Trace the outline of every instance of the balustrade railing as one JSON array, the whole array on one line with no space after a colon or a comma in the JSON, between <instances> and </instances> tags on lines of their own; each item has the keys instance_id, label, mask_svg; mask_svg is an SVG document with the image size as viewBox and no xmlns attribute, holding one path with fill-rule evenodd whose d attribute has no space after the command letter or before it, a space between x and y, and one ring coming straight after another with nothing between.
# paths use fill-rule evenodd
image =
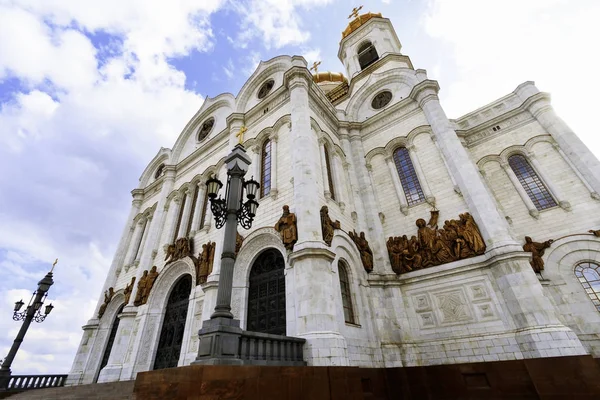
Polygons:
<instances>
[{"instance_id":1,"label":"balustrade railing","mask_svg":"<svg viewBox=\"0 0 600 400\"><path fill-rule=\"evenodd\" d=\"M306 365L303 356L303 346L306 339L292 337L244 331L240 339L239 346L239 352L241 360L249 360L252 364L265 365L287 365L291 366L298 365Z\"/></svg>"},{"instance_id":2,"label":"balustrade railing","mask_svg":"<svg viewBox=\"0 0 600 400\"><path fill-rule=\"evenodd\" d=\"M0 391L19 391L55 387L61 387L65 385L67 374L63 375L12 375L7 379L6 379L4 387L0 387Z\"/></svg>"}]
</instances>

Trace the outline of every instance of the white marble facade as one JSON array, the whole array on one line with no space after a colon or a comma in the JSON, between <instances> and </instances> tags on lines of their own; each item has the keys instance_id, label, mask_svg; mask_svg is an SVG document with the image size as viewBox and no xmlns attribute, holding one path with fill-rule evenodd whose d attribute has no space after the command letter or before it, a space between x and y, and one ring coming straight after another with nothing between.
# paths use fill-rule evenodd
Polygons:
<instances>
[{"instance_id":1,"label":"white marble facade","mask_svg":"<svg viewBox=\"0 0 600 400\"><path fill-rule=\"evenodd\" d=\"M413 68L388 19L373 15L348 30L338 53L348 76L347 93L334 99L325 92L344 88L345 82L316 82L302 57L280 56L261 63L236 96L226 93L207 100L187 124L171 149L161 148L142 175L133 195L132 209L97 305L104 301L104 290L112 286L116 293L100 320L95 313L87 324L68 381L72 384L134 379L136 372L152 369L169 294L180 277L191 274L192 283L179 365L188 365L195 359L198 347L197 331L215 307L223 231L215 228L210 209L203 215L205 181L213 174L226 181L223 160L237 142L236 133L245 125L244 145L253 161L248 176L261 177L261 155L266 139L271 143L271 192L259 199L258 213L251 230L238 229L245 239L235 264L231 310L246 329L249 276L254 261L268 247L281 252L285 260L286 335L307 338L304 353L308 365L345 365L367 367L396 367L586 354L600 356L600 313L594 303L594 284L587 293L574 271L580 263L600 263L600 239L587 231L600 228L600 162L552 109L548 95L527 81L500 99L455 120L448 119L438 99L439 83L428 78L426 71ZM397 275L392 270L386 247L387 237L416 234L415 219L428 217L433 205L440 210L440 222L468 211L472 214L488 247L484 255ZM206 241L216 241L214 268L207 282L196 286L194 262L188 258L164 266L165 246L183 235L193 239L196 255ZM523 155L557 205L539 210L509 164L512 155ZM409 202L392 157L398 146L406 147L423 193L423 201ZM133 306L136 288L123 311L125 285L155 265L160 273L145 305ZM298 218L298 240L292 252L286 250L273 227L286 203ZM522 251L525 235L537 242L555 239L544 255L545 271L537 275L529 265L530 254ZM363 269L359 252L347 232L364 232L374 254L374 270L369 274ZM342 223L329 247L322 239L319 209L327 204L331 218ZM338 265L345 264L354 321L345 323ZM379 60L361 69L359 50L373 45ZM112 325L118 317L119 323L106 366L99 371ZM388 89L392 96L388 104L376 110L372 99ZM215 122L205 138L198 136L203 125L211 117ZM265 82L273 79L272 89L261 99L257 94ZM326 156L332 176L328 177Z\"/></svg>"}]
</instances>

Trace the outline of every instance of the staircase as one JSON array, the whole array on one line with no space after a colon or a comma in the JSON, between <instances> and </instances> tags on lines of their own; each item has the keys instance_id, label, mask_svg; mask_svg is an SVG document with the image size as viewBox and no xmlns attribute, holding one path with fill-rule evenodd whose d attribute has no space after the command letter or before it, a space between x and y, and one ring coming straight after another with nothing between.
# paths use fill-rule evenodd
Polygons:
<instances>
[{"instance_id":1,"label":"staircase","mask_svg":"<svg viewBox=\"0 0 600 400\"><path fill-rule=\"evenodd\" d=\"M135 399L133 392L135 381L124 381L63 387L29 390L14 394L7 392L0 392L0 398L7 398L10 400L85 400L89 399L92 400L100 399L113 400L131 400Z\"/></svg>"}]
</instances>

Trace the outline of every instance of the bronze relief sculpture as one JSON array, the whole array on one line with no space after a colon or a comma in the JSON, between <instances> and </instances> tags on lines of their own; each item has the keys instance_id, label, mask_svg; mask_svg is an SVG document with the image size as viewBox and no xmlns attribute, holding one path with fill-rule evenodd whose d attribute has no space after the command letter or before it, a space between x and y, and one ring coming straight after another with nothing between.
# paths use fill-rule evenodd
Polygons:
<instances>
[{"instance_id":1,"label":"bronze relief sculpture","mask_svg":"<svg viewBox=\"0 0 600 400\"><path fill-rule=\"evenodd\" d=\"M545 249L550 247L554 240L551 239L541 243L533 241L530 236L525 236L525 243L523 246L524 251L532 253L532 259L530 262L530 264L536 273L540 273L544 268L544 262L542 259Z\"/></svg>"},{"instance_id":2,"label":"bronze relief sculpture","mask_svg":"<svg viewBox=\"0 0 600 400\"><path fill-rule=\"evenodd\" d=\"M373 268L373 254L368 242L365 237L364 231L358 234L354 231L350 231L349 235L355 243L360 254L361 259L364 269L368 273L372 272Z\"/></svg>"},{"instance_id":3,"label":"bronze relief sculpture","mask_svg":"<svg viewBox=\"0 0 600 400\"><path fill-rule=\"evenodd\" d=\"M128 284L127 285L124 290L125 304L126 305L129 303L132 291L133 291L134 285L136 278L137 277L132 277L131 282Z\"/></svg>"},{"instance_id":4,"label":"bronze relief sculpture","mask_svg":"<svg viewBox=\"0 0 600 400\"><path fill-rule=\"evenodd\" d=\"M105 312L107 306L110 302L112 298L114 295L114 291L113 287L110 287L105 293L104 303L100 306L98 313L98 319L102 318L102 317Z\"/></svg>"},{"instance_id":5,"label":"bronze relief sculpture","mask_svg":"<svg viewBox=\"0 0 600 400\"><path fill-rule=\"evenodd\" d=\"M158 277L157 267L153 266L149 273L148 272L146 287L142 297L142 304L146 304L148 299L148 297L157 277Z\"/></svg>"},{"instance_id":6,"label":"bronze relief sculpture","mask_svg":"<svg viewBox=\"0 0 600 400\"><path fill-rule=\"evenodd\" d=\"M183 258L188 257L193 258L192 251L192 245L193 243L191 239L183 237L176 240L174 244L168 245L166 252L165 261L166 261L165 265Z\"/></svg>"},{"instance_id":7,"label":"bronze relief sculpture","mask_svg":"<svg viewBox=\"0 0 600 400\"><path fill-rule=\"evenodd\" d=\"M597 237L600 237L600 230L589 230L588 232L592 234Z\"/></svg>"},{"instance_id":8,"label":"bronze relief sculpture","mask_svg":"<svg viewBox=\"0 0 600 400\"><path fill-rule=\"evenodd\" d=\"M407 235L389 238L386 244L393 271L397 274L408 272L418 269L439 265L483 254L486 248L485 243L473 218L468 212L459 215L459 220L446 220L442 229L438 227L439 210L432 210L429 222L421 218L416 220L417 234L408 239Z\"/></svg>"},{"instance_id":9,"label":"bronze relief sculpture","mask_svg":"<svg viewBox=\"0 0 600 400\"><path fill-rule=\"evenodd\" d=\"M143 294L146 289L148 278L148 272L149 271L145 270L142 275L138 284L135 300L134 298L134 306L138 306L142 305Z\"/></svg>"},{"instance_id":10,"label":"bronze relief sculpture","mask_svg":"<svg viewBox=\"0 0 600 400\"><path fill-rule=\"evenodd\" d=\"M334 223L331 219L328 214L328 207L323 205L320 211L321 219L322 231L323 239L328 246L330 246L334 235L334 229L341 229L339 221L337 219Z\"/></svg>"},{"instance_id":11,"label":"bronze relief sculpture","mask_svg":"<svg viewBox=\"0 0 600 400\"><path fill-rule=\"evenodd\" d=\"M202 245L202 253L199 254L199 260L197 264L196 271L196 285L198 285L207 282L207 277L212 273L216 243L208 241L210 242Z\"/></svg>"},{"instance_id":12,"label":"bronze relief sculpture","mask_svg":"<svg viewBox=\"0 0 600 400\"><path fill-rule=\"evenodd\" d=\"M289 212L289 205L283 205L283 214L273 228L279 232L280 232L283 244L287 250L293 250L293 246L297 241L297 231L296 214Z\"/></svg>"},{"instance_id":13,"label":"bronze relief sculpture","mask_svg":"<svg viewBox=\"0 0 600 400\"><path fill-rule=\"evenodd\" d=\"M235 254L237 255L243 244L244 238L243 236L238 233L240 232L236 232L236 241Z\"/></svg>"}]
</instances>

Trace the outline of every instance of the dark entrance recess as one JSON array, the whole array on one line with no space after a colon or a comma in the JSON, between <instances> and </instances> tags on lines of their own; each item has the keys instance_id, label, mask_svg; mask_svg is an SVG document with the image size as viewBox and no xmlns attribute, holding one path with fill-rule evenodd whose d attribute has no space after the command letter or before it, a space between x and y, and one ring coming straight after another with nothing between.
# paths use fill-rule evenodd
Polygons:
<instances>
[{"instance_id":1,"label":"dark entrance recess","mask_svg":"<svg viewBox=\"0 0 600 400\"><path fill-rule=\"evenodd\" d=\"M100 367L96 376L93 382L97 382L98 376L100 371L107 365L108 361L114 342L118 328L120 319L119 320L118 316L122 311L125 305L124 303L119 309L115 316L115 319L112 326L109 336L107 345L103 355L102 361Z\"/></svg>"},{"instance_id":2,"label":"dark entrance recess","mask_svg":"<svg viewBox=\"0 0 600 400\"><path fill-rule=\"evenodd\" d=\"M153 370L176 367L180 356L190 295L192 284L191 275L186 275L178 281L169 297L164 318L154 365Z\"/></svg>"},{"instance_id":3,"label":"dark entrance recess","mask_svg":"<svg viewBox=\"0 0 600 400\"><path fill-rule=\"evenodd\" d=\"M286 318L284 260L280 252L274 249L268 249L259 255L254 264L250 273L249 284L248 309L248 318L247 329L248 331L282 335L286 335Z\"/></svg>"}]
</instances>

